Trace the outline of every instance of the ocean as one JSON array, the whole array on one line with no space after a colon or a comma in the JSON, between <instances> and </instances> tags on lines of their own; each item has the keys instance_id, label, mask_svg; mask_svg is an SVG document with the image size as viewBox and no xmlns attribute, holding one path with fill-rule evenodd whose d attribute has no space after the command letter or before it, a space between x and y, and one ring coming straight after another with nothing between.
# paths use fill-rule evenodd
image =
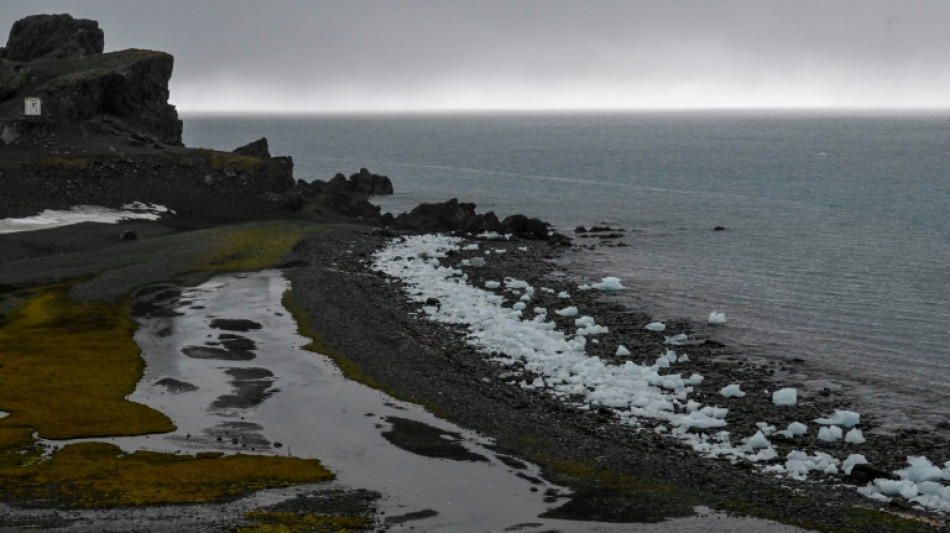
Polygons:
<instances>
[{"instance_id":1,"label":"ocean","mask_svg":"<svg viewBox=\"0 0 950 533\"><path fill-rule=\"evenodd\" d=\"M711 311L725 312L728 324L712 333L752 358L802 360L801 371L789 378L804 380L808 387L841 389L856 398L859 407L889 426L935 424L946 420L950 387L950 113L709 111L687 112L548 114L253 116L184 115L184 141L187 146L230 150L265 135L274 155L292 155L297 179L331 179L338 171L348 175L364 167L392 178L397 194L375 200L385 211L402 212L419 203L459 198L500 216L523 213L545 219L570 236L578 225L608 224L628 230L627 246L567 255L569 269L592 279L617 275L629 289L616 297L661 319L684 317L703 323Z\"/></svg>"}]
</instances>

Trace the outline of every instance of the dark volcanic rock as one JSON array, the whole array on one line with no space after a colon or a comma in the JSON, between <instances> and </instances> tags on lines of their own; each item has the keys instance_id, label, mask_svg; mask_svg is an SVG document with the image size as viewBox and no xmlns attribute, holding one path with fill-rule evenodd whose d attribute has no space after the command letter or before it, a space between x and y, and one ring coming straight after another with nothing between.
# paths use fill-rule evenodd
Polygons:
<instances>
[{"instance_id":1,"label":"dark volcanic rock","mask_svg":"<svg viewBox=\"0 0 950 533\"><path fill-rule=\"evenodd\" d=\"M354 192L376 195L386 195L393 194L394 190L390 179L386 176L373 174L365 168L361 168L359 172L350 176L349 181L352 185Z\"/></svg>"},{"instance_id":2,"label":"dark volcanic rock","mask_svg":"<svg viewBox=\"0 0 950 533\"><path fill-rule=\"evenodd\" d=\"M38 15L25 18L14 24L8 43L0 55L8 61L0 61L0 126L3 144L12 144L22 131L39 128L52 132L65 124L83 124L89 132L126 137L129 145L142 146L160 143L181 146L182 124L173 105L168 104L168 85L174 61L171 55L149 50L127 50L103 54L103 34L95 21L77 20L68 15ZM42 117L23 118L23 98L27 96L39 97L42 102Z\"/></svg>"},{"instance_id":3,"label":"dark volcanic rock","mask_svg":"<svg viewBox=\"0 0 950 533\"><path fill-rule=\"evenodd\" d=\"M359 172L351 175L348 179L343 173L338 173L328 182L316 181L309 185L319 191L325 191L333 193L355 193L369 195L384 195L393 194L394 190L391 181L388 177L371 173L367 168L361 168Z\"/></svg>"},{"instance_id":4,"label":"dark volcanic rock","mask_svg":"<svg viewBox=\"0 0 950 533\"><path fill-rule=\"evenodd\" d=\"M496 216L491 212L481 215L476 213L474 203L463 203L454 198L446 202L440 203L424 203L417 206L408 213L401 214L394 219L394 226L419 230L480 232L485 231L501 231L502 227Z\"/></svg>"},{"instance_id":5,"label":"dark volcanic rock","mask_svg":"<svg viewBox=\"0 0 950 533\"><path fill-rule=\"evenodd\" d=\"M475 204L460 202L455 198L443 203L422 203L409 212L401 214L393 220L393 225L404 228L425 231L461 231L471 233L479 233L489 231L513 234L521 238L545 240L549 238L548 224L536 218L531 218L521 214L511 215L500 222L493 212L482 214L476 213Z\"/></svg>"},{"instance_id":6,"label":"dark volcanic rock","mask_svg":"<svg viewBox=\"0 0 950 533\"><path fill-rule=\"evenodd\" d=\"M0 57L11 61L28 62L43 59L54 59L70 57L80 57L102 53L104 45L104 35L97 22L92 20L76 19L66 13L58 15L33 15L17 21L12 27L6 46L0 50Z\"/></svg>"},{"instance_id":7,"label":"dark volcanic rock","mask_svg":"<svg viewBox=\"0 0 950 533\"><path fill-rule=\"evenodd\" d=\"M262 138L233 150L234 154L247 156L262 159L270 159L271 155L269 151L268 142L265 136Z\"/></svg>"}]
</instances>

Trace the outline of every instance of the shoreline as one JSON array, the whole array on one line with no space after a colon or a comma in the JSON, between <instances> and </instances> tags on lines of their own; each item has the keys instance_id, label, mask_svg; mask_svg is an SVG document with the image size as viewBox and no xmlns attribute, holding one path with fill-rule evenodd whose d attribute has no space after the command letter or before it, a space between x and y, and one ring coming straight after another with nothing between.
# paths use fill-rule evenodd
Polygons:
<instances>
[{"instance_id":1,"label":"shoreline","mask_svg":"<svg viewBox=\"0 0 950 533\"><path fill-rule=\"evenodd\" d=\"M405 399L413 399L451 421L495 439L500 450L541 463L547 476L590 497L578 509L579 516L629 519L645 512L629 501L603 498L603 487L611 479L625 478L628 500L654 495L660 490L689 496L688 501L745 514L828 530L848 527L841 517L842 510L867 512L876 505L850 488L779 480L727 463L702 458L668 438L653 434L633 435L604 412L579 413L547 397L512 386L499 379L500 370L463 342L460 330L418 321L408 315L419 307L406 301L397 287L366 267L366 258L389 238L390 232L368 226L335 224L300 241L282 262L297 266L285 272L293 284L293 297L309 317L309 326L363 373ZM577 287L571 273L560 270L557 248L540 241L492 242L494 248L528 248L527 255L512 253L496 256L503 261L474 275L479 280L509 276L541 281L552 287ZM704 374L743 375L751 382L769 384L772 375L765 369L746 364L726 347L711 345L690 350L696 361L710 359ZM579 293L576 299L604 324L643 323L649 317L591 293ZM55 276L70 277L104 268L102 264L61 270L77 250L60 257L40 256L26 261L32 265L27 278L41 277L44 263ZM787 501L792 494L786 484L819 497L826 503L819 507L800 501ZM650 501L650 516L681 513L653 497ZM160 222L135 222L136 227L151 227L156 237L146 237L143 242L163 238ZM843 407L837 398L811 410L817 417L831 412L832 404ZM643 349L658 348L657 339L640 331ZM83 232L115 234L118 228L87 227ZM35 234L36 239L49 239L47 231L66 237L70 231L47 230ZM686 331L692 326L685 322L668 322L668 326ZM859 529L889 531L890 525L883 523ZM187 241L198 237L187 232L176 234ZM751 429L757 416L739 422ZM0 263L0 273L18 262ZM714 352L729 362L712 362ZM134 277L143 272L133 269L125 274ZM150 275L162 276L140 264ZM922 531L934 529L914 523Z\"/></svg>"}]
</instances>

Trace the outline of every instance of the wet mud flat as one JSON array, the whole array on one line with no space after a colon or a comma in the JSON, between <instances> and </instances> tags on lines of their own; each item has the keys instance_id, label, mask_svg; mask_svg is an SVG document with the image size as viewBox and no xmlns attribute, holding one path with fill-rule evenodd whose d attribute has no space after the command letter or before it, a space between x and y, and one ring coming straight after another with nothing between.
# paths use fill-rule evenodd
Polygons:
<instances>
[{"instance_id":1,"label":"wet mud flat","mask_svg":"<svg viewBox=\"0 0 950 533\"><path fill-rule=\"evenodd\" d=\"M296 247L293 258L308 265L288 272L298 299L311 317L313 328L375 380L416 401L438 405L447 417L494 439L497 447L515 456L532 457L544 465L544 475L573 487L578 502L587 500L575 516L607 521L646 522L693 514L695 503L772 518L821 530L891 531L897 526L921 531L942 530L942 516L917 512L922 521L906 521L898 515L914 516L909 506L896 502L890 506L866 499L854 490L862 481L845 477L802 480L765 475L749 464L703 458L683 444L651 431L631 431L606 410L576 411L541 393L514 386L506 371L464 342L464 329L425 321L423 305L408 301L399 284L370 268L372 254L389 240L393 234L339 226ZM649 353L662 346L662 338L641 329L652 318L592 292L575 291L580 281L558 267L554 259L562 252L541 242L492 242L490 246L501 250L484 268L466 270L473 285L510 276L574 294L574 302L620 335L633 353ZM794 362L750 359L717 342L714 333L684 321L666 320L670 335L682 332L691 336L690 356L709 381L697 394L717 397L724 406L739 399L721 398L719 389L730 382L741 381L744 389L760 392L729 421L738 435L754 434L758 421L771 419L775 406L762 390L772 390L796 371ZM857 449L881 469L902 467L908 454L945 449L940 438L905 439L900 435L874 435L873 444ZM831 387L804 391L805 398L789 416L809 421L850 405L840 392ZM619 486L618 477L643 483L625 483L622 497L604 499L603 486ZM829 445L843 453L853 449L841 441ZM374 323L372 330L354 328L354 324ZM604 341L601 357L612 358ZM861 427L873 428L876 423L868 418ZM779 448L794 446L773 439Z\"/></svg>"}]
</instances>

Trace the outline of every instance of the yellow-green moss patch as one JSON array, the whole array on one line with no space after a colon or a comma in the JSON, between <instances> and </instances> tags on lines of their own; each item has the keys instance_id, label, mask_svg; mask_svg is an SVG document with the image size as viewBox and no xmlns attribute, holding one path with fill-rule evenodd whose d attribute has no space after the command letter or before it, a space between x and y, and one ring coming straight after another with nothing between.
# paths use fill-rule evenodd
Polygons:
<instances>
[{"instance_id":1,"label":"yellow-green moss patch","mask_svg":"<svg viewBox=\"0 0 950 533\"><path fill-rule=\"evenodd\" d=\"M129 317L128 303L94 303L73 301L68 296L68 286L62 285L39 289L8 317L0 331L0 407L11 414L0 420L0 428L34 428L42 438L59 439L168 432L174 429L171 420L157 411L125 399L133 391L142 375L144 367L139 348L132 338L136 325Z\"/></svg>"},{"instance_id":2,"label":"yellow-green moss patch","mask_svg":"<svg viewBox=\"0 0 950 533\"><path fill-rule=\"evenodd\" d=\"M212 241L210 250L193 265L195 270L216 273L255 271L278 265L283 255L289 251L303 238L310 234L323 230L323 227L305 224L282 223L276 224L234 227L215 235Z\"/></svg>"},{"instance_id":3,"label":"yellow-green moss patch","mask_svg":"<svg viewBox=\"0 0 950 533\"><path fill-rule=\"evenodd\" d=\"M259 511L246 514L246 518L255 521L255 524L237 529L238 533L343 533L363 531L373 527L373 523L367 519L359 517L298 513L274 511Z\"/></svg>"},{"instance_id":4,"label":"yellow-green moss patch","mask_svg":"<svg viewBox=\"0 0 950 533\"><path fill-rule=\"evenodd\" d=\"M261 164L261 160L258 158L231 153L205 149L195 150L202 153L206 156L211 167L217 169L221 169L225 167L231 167L239 171L246 171L251 170L257 167Z\"/></svg>"},{"instance_id":5,"label":"yellow-green moss patch","mask_svg":"<svg viewBox=\"0 0 950 533\"><path fill-rule=\"evenodd\" d=\"M0 463L0 476L4 481L0 488L0 497L6 500L45 499L78 507L124 506L150 504L199 503L233 498L255 490L331 480L335 477L317 461L297 458L243 455L219 456L215 454L187 456L141 451L126 455L115 445L89 442L70 445L60 450L49 459L27 466L19 466Z\"/></svg>"}]
</instances>

